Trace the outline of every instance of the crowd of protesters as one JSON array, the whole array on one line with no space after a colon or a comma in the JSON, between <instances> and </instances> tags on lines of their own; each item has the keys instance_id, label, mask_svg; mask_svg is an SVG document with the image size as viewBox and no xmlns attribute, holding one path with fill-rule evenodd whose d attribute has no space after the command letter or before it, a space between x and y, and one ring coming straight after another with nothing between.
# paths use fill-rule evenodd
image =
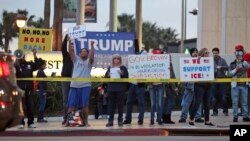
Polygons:
<instances>
[{"instance_id":1,"label":"crowd of protesters","mask_svg":"<svg viewBox=\"0 0 250 141\"><path fill-rule=\"evenodd\" d=\"M108 115L108 119L106 127L112 127L114 124L114 113L118 110L117 124L120 128L125 124L132 124L132 107L137 99L139 112L137 124L144 125L145 99L145 93L147 89L150 97L150 125L153 126L156 120L158 125L169 124L175 124L175 121L172 121L171 114L176 105L176 98L179 93L182 97L181 104L181 113L179 123L185 123L189 116L188 124L191 126L195 125L195 122L202 122L208 126L216 126L210 120L210 116L218 116L218 109L220 105L223 110L224 116L228 116L228 104L226 98L226 90L229 83L222 82L218 83L206 82L183 82L183 91L179 91L179 84L171 82L148 83L108 82L105 88L105 105L107 109L104 113ZM71 81L73 82L62 82L63 94L64 115L62 124L65 126L72 126L71 121L75 121L75 117L77 110L80 118L79 126L90 126L88 122L90 96L92 87L90 82ZM63 62L62 76L76 78L91 78L90 74L94 61L94 42L91 42L90 50L82 48L78 56L75 52L73 42L66 36L63 42L62 48ZM250 65L250 55L247 59L243 45L235 45L235 60L229 64L221 57L219 48L215 48L211 49L214 60L214 78L224 78L228 77L237 78L245 78L250 77L249 71ZM232 122L238 122L238 116L242 115L242 122L249 122L250 111L249 107L250 103L249 98L249 85L245 82L231 82L231 95L233 115ZM33 77L33 71L39 70L36 77L46 77L44 70L46 67L46 61L37 59L35 50L33 53L35 62L26 62L25 56L16 60L15 66L17 78ZM27 108L28 128L36 128L34 122L33 81L18 81L17 84L24 92L24 106ZM107 70L105 74L105 78L128 78L129 74L127 67L122 64L122 57L118 54L113 54L111 65ZM39 82L39 112L37 122L48 122L44 118L44 113L46 101L47 82ZM199 52L195 47L190 50L190 57L195 57L199 59L203 57L209 57L209 50L203 47ZM175 78L175 74L173 68L170 56L170 78ZM156 55L168 53L155 48L151 53ZM98 87L98 91L104 98L104 87ZM25 123L23 119L19 126L20 129L24 127ZM124 106L124 99L126 99L126 112L123 112ZM148 53L143 51L137 55L144 55ZM100 109L103 104L102 99L98 106ZM241 113L237 112L240 104ZM124 113L126 113L125 119L122 118ZM212 109L213 113L211 115L209 110ZM127 92L127 99L125 97ZM202 117L204 114L204 120Z\"/></svg>"}]
</instances>

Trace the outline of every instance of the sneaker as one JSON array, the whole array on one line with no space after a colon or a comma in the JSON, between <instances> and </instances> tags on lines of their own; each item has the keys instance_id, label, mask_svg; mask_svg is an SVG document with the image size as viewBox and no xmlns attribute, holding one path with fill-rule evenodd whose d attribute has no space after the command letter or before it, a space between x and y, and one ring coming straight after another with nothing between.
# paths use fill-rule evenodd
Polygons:
<instances>
[{"instance_id":1,"label":"sneaker","mask_svg":"<svg viewBox=\"0 0 250 141\"><path fill-rule=\"evenodd\" d=\"M214 113L210 116L218 116L218 113Z\"/></svg>"},{"instance_id":2,"label":"sneaker","mask_svg":"<svg viewBox=\"0 0 250 141\"><path fill-rule=\"evenodd\" d=\"M238 118L233 118L233 122L238 122Z\"/></svg>"},{"instance_id":3,"label":"sneaker","mask_svg":"<svg viewBox=\"0 0 250 141\"><path fill-rule=\"evenodd\" d=\"M195 125L193 121L189 121L189 125L194 126Z\"/></svg>"},{"instance_id":4,"label":"sneaker","mask_svg":"<svg viewBox=\"0 0 250 141\"><path fill-rule=\"evenodd\" d=\"M122 122L118 122L118 125L119 127L123 127L123 123Z\"/></svg>"},{"instance_id":5,"label":"sneaker","mask_svg":"<svg viewBox=\"0 0 250 141\"><path fill-rule=\"evenodd\" d=\"M243 122L249 122L250 120L250 118L248 117L244 117L243 120Z\"/></svg>"},{"instance_id":6,"label":"sneaker","mask_svg":"<svg viewBox=\"0 0 250 141\"><path fill-rule=\"evenodd\" d=\"M113 123L109 122L106 124L106 127L113 127Z\"/></svg>"},{"instance_id":7,"label":"sneaker","mask_svg":"<svg viewBox=\"0 0 250 141\"><path fill-rule=\"evenodd\" d=\"M195 119L195 122L202 123L205 121L201 118L197 118L199 119Z\"/></svg>"},{"instance_id":8,"label":"sneaker","mask_svg":"<svg viewBox=\"0 0 250 141\"><path fill-rule=\"evenodd\" d=\"M37 127L34 123L29 125L28 124L28 128L36 128Z\"/></svg>"},{"instance_id":9,"label":"sneaker","mask_svg":"<svg viewBox=\"0 0 250 141\"><path fill-rule=\"evenodd\" d=\"M65 118L62 122L62 125L65 125L67 121Z\"/></svg>"},{"instance_id":10,"label":"sneaker","mask_svg":"<svg viewBox=\"0 0 250 141\"><path fill-rule=\"evenodd\" d=\"M24 129L24 125L22 124L21 124L16 127L19 129Z\"/></svg>"},{"instance_id":11,"label":"sneaker","mask_svg":"<svg viewBox=\"0 0 250 141\"><path fill-rule=\"evenodd\" d=\"M131 124L131 121L125 120L124 120L123 124Z\"/></svg>"},{"instance_id":12,"label":"sneaker","mask_svg":"<svg viewBox=\"0 0 250 141\"><path fill-rule=\"evenodd\" d=\"M205 125L211 126L215 126L213 123L209 122L205 122Z\"/></svg>"},{"instance_id":13,"label":"sneaker","mask_svg":"<svg viewBox=\"0 0 250 141\"><path fill-rule=\"evenodd\" d=\"M170 120L170 121L163 122L166 124L175 124L175 122Z\"/></svg>"},{"instance_id":14,"label":"sneaker","mask_svg":"<svg viewBox=\"0 0 250 141\"><path fill-rule=\"evenodd\" d=\"M163 121L162 120L158 120L158 125L163 125Z\"/></svg>"},{"instance_id":15,"label":"sneaker","mask_svg":"<svg viewBox=\"0 0 250 141\"><path fill-rule=\"evenodd\" d=\"M150 125L154 125L154 120L150 120Z\"/></svg>"},{"instance_id":16,"label":"sneaker","mask_svg":"<svg viewBox=\"0 0 250 141\"><path fill-rule=\"evenodd\" d=\"M37 122L44 123L49 122L47 120L43 119L37 119Z\"/></svg>"},{"instance_id":17,"label":"sneaker","mask_svg":"<svg viewBox=\"0 0 250 141\"><path fill-rule=\"evenodd\" d=\"M179 120L179 123L185 123L186 121L186 119L182 118Z\"/></svg>"},{"instance_id":18,"label":"sneaker","mask_svg":"<svg viewBox=\"0 0 250 141\"><path fill-rule=\"evenodd\" d=\"M143 125L143 120L138 120L138 125Z\"/></svg>"}]
</instances>

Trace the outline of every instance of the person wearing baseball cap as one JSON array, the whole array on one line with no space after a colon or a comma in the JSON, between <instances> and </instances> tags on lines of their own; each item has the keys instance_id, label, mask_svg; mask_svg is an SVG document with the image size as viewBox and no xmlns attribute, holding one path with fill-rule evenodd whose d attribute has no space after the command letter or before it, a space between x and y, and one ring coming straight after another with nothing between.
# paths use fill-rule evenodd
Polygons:
<instances>
[{"instance_id":1,"label":"person wearing baseball cap","mask_svg":"<svg viewBox=\"0 0 250 141\"><path fill-rule=\"evenodd\" d=\"M240 101L241 108L242 110L243 122L249 122L250 120L250 119L248 115L248 101L247 103L248 96L248 92L247 83L245 82L237 82L233 81L235 82L231 82L231 97L232 101L233 117L233 122L238 122L238 102ZM245 53L244 48L244 46L240 44L236 44L238 45L235 45L235 50L234 55L235 53L236 59L232 62L230 63L229 72L229 76L233 78L247 78L247 69L250 68L250 64L246 61L243 59Z\"/></svg>"}]
</instances>

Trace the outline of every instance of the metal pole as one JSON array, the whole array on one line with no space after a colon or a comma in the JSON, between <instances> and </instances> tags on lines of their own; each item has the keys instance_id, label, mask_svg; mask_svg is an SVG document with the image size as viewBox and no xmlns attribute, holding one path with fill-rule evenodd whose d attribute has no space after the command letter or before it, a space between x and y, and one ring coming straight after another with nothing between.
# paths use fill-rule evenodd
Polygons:
<instances>
[{"instance_id":1,"label":"metal pole","mask_svg":"<svg viewBox=\"0 0 250 141\"><path fill-rule=\"evenodd\" d=\"M113 32L117 32L117 0L110 0L110 14L109 27L109 31Z\"/></svg>"},{"instance_id":2,"label":"metal pole","mask_svg":"<svg viewBox=\"0 0 250 141\"><path fill-rule=\"evenodd\" d=\"M186 14L185 15L186 9L185 11L186 7L186 0L182 0L181 13L181 40L179 52L182 53L183 53L184 49L184 42L186 34L185 32L186 28L185 25L186 27L186 16L185 18Z\"/></svg>"},{"instance_id":3,"label":"metal pole","mask_svg":"<svg viewBox=\"0 0 250 141\"><path fill-rule=\"evenodd\" d=\"M184 42L186 40L186 36L187 26L187 0L184 0Z\"/></svg>"},{"instance_id":4,"label":"metal pole","mask_svg":"<svg viewBox=\"0 0 250 141\"><path fill-rule=\"evenodd\" d=\"M138 40L139 52L142 48L142 0L136 0L136 28L135 26L136 30L136 39Z\"/></svg>"},{"instance_id":5,"label":"metal pole","mask_svg":"<svg viewBox=\"0 0 250 141\"><path fill-rule=\"evenodd\" d=\"M77 25L79 25L84 24L85 20L85 0L78 0L77 3L77 16L76 14Z\"/></svg>"}]
</instances>

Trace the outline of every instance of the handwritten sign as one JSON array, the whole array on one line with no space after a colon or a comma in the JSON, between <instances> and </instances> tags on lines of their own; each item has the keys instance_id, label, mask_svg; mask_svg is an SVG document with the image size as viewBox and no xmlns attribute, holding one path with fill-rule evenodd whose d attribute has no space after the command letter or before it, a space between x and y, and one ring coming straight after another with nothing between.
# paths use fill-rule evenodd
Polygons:
<instances>
[{"instance_id":1,"label":"handwritten sign","mask_svg":"<svg viewBox=\"0 0 250 141\"><path fill-rule=\"evenodd\" d=\"M69 27L68 30L68 34L71 39L76 39L81 37L85 37L86 35L86 26L84 25L77 25L79 26Z\"/></svg>"},{"instance_id":2,"label":"handwritten sign","mask_svg":"<svg viewBox=\"0 0 250 141\"><path fill-rule=\"evenodd\" d=\"M18 48L24 51L30 51L36 48L37 52L51 52L52 40L52 29L48 29L32 28L20 28L19 33L19 46Z\"/></svg>"},{"instance_id":3,"label":"handwritten sign","mask_svg":"<svg viewBox=\"0 0 250 141\"><path fill-rule=\"evenodd\" d=\"M170 77L170 73L169 69L170 65L170 56L167 54L158 54L156 55L128 55L128 64L129 78L141 78L164 79L169 79Z\"/></svg>"},{"instance_id":4,"label":"handwritten sign","mask_svg":"<svg viewBox=\"0 0 250 141\"><path fill-rule=\"evenodd\" d=\"M198 58L184 57L182 58L180 58L180 80L183 81L205 81L214 80L214 61L212 57L203 57L199 59Z\"/></svg>"}]
</instances>

